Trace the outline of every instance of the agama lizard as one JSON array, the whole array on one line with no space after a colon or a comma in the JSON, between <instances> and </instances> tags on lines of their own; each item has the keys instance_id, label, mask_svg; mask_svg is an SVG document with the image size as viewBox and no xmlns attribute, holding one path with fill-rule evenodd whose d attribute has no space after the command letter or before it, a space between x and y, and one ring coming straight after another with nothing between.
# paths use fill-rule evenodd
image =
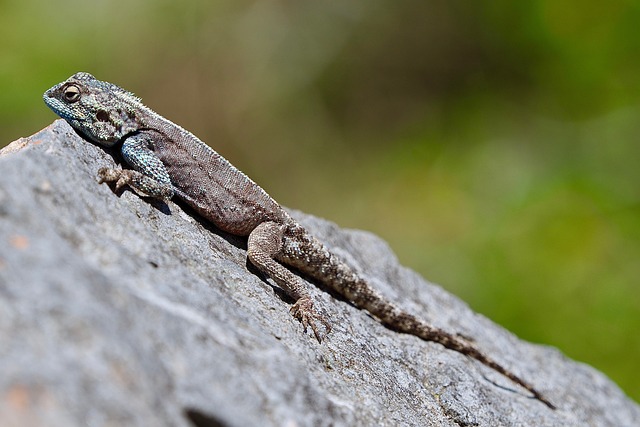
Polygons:
<instances>
[{"instance_id":1,"label":"agama lizard","mask_svg":"<svg viewBox=\"0 0 640 427\"><path fill-rule=\"evenodd\" d=\"M505 376L526 389L550 408L555 409L554 405L532 386L469 343L454 335L431 325L404 311L386 299L299 224L263 189L219 154L191 133L144 106L133 94L113 84L98 80L88 73L80 72L45 92L44 101L55 112L89 140L107 148L119 145L122 156L131 169L101 168L98 172L100 182L115 182L116 192L126 184L141 196L167 201L176 195L204 218L225 232L248 237L247 256L251 263L275 281L295 302L291 308L292 315L301 322L305 330L310 326L319 342L322 338L320 327L324 327L327 334L332 329L328 320L317 312L303 280L291 272L286 266L294 268L340 294L359 308L367 311L390 329L434 342L475 359Z\"/></svg>"}]
</instances>

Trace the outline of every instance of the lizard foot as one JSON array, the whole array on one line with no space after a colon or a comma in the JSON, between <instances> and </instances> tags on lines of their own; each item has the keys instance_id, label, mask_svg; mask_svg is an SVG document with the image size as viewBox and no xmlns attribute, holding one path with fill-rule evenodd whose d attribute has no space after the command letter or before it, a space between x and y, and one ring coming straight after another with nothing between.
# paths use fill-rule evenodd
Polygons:
<instances>
[{"instance_id":1,"label":"lizard foot","mask_svg":"<svg viewBox=\"0 0 640 427\"><path fill-rule=\"evenodd\" d=\"M116 182L115 187L117 191L121 191L120 190L127 182L127 178L123 175L123 170L119 169L113 169L104 167L99 169L97 175L99 184L106 183Z\"/></svg>"},{"instance_id":2,"label":"lizard foot","mask_svg":"<svg viewBox=\"0 0 640 427\"><path fill-rule=\"evenodd\" d=\"M160 183L134 170L122 169L114 169L103 167L98 170L98 182L101 184L115 182L115 188L118 193L122 187L126 185L128 186L139 195L143 197L150 197L166 201L170 200L174 193L172 186Z\"/></svg>"},{"instance_id":3,"label":"lizard foot","mask_svg":"<svg viewBox=\"0 0 640 427\"><path fill-rule=\"evenodd\" d=\"M325 328L326 332L324 335L325 337L331 330L331 326L328 320L323 316L316 312L313 306L313 302L310 297L302 297L291 307L290 311L292 315L302 323L305 332L307 331L307 327L310 325L318 342L321 342L323 338L318 329L317 322L321 323Z\"/></svg>"}]
</instances>

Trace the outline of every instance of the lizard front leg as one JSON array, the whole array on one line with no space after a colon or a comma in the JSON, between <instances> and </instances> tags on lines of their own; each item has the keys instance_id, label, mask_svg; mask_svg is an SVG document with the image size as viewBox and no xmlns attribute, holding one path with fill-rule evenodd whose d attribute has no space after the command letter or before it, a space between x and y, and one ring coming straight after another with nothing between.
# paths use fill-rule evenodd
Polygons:
<instances>
[{"instance_id":1,"label":"lizard front leg","mask_svg":"<svg viewBox=\"0 0 640 427\"><path fill-rule=\"evenodd\" d=\"M272 221L261 223L251 232L248 239L248 259L258 268L270 277L291 297L296 301L290 310L293 316L301 321L306 332L307 326L311 326L317 340L321 343L322 337L318 329L317 321L323 324L327 333L331 330L330 324L326 318L317 313L313 306L313 302L300 278L295 275L284 266L275 261L274 256L281 250L284 225Z\"/></svg>"},{"instance_id":2,"label":"lizard front leg","mask_svg":"<svg viewBox=\"0 0 640 427\"><path fill-rule=\"evenodd\" d=\"M153 136L152 131L142 131L126 138L122 145L121 151L125 160L134 170L102 168L98 171L99 182L116 182L116 191L126 184L142 197L151 197L167 201L173 196L174 192L167 170L161 160L148 148Z\"/></svg>"}]
</instances>

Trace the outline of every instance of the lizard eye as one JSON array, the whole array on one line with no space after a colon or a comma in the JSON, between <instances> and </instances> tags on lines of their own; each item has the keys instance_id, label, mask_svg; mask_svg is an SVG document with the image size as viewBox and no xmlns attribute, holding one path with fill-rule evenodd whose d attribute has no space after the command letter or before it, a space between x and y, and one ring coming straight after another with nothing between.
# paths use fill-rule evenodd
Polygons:
<instances>
[{"instance_id":1,"label":"lizard eye","mask_svg":"<svg viewBox=\"0 0 640 427\"><path fill-rule=\"evenodd\" d=\"M63 94L66 101L72 103L77 102L80 98L80 90L78 86L74 85L70 85L65 89L64 94Z\"/></svg>"}]
</instances>

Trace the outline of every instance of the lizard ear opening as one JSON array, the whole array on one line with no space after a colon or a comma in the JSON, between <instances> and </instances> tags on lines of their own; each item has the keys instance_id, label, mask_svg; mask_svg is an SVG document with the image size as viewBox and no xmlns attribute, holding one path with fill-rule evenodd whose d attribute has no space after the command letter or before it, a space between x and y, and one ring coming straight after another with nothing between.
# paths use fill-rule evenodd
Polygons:
<instances>
[{"instance_id":1,"label":"lizard ear opening","mask_svg":"<svg viewBox=\"0 0 640 427\"><path fill-rule=\"evenodd\" d=\"M63 94L66 101L70 103L74 103L78 101L80 98L80 89L78 86L74 85L70 85L65 89Z\"/></svg>"},{"instance_id":2,"label":"lizard ear opening","mask_svg":"<svg viewBox=\"0 0 640 427\"><path fill-rule=\"evenodd\" d=\"M103 110L99 110L96 115L96 119L101 122L109 122L109 113Z\"/></svg>"}]
</instances>

